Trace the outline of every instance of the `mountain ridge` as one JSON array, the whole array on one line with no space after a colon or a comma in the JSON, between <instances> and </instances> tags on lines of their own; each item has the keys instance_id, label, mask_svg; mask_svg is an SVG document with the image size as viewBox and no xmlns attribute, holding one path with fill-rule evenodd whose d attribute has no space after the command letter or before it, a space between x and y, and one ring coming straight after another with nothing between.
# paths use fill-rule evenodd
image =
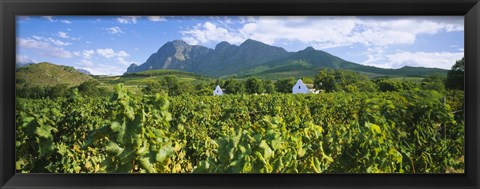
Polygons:
<instances>
[{"instance_id":1,"label":"mountain ridge","mask_svg":"<svg viewBox=\"0 0 480 189\"><path fill-rule=\"evenodd\" d=\"M436 68L430 68L406 66L396 69L387 69L364 65L348 61L323 51L315 49L309 46L302 50L295 52L289 52L281 47L272 46L252 39L247 39L238 46L224 41L217 44L213 49L198 45L190 45L182 40L175 40L167 42L148 58L146 62L140 65L132 64L128 67L125 74L129 73L160 69L167 69L185 71L212 77L256 75L266 73L296 71L307 71L310 76L314 71L322 68L343 69L373 74L388 75L419 75L423 76L430 75L434 73L446 74L448 70Z\"/></svg>"}]
</instances>

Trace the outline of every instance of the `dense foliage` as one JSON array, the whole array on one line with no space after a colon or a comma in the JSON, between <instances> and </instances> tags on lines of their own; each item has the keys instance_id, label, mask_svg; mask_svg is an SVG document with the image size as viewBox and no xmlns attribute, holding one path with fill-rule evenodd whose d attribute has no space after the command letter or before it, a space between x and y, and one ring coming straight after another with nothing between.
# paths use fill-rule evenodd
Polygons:
<instances>
[{"instance_id":1,"label":"dense foliage","mask_svg":"<svg viewBox=\"0 0 480 189\"><path fill-rule=\"evenodd\" d=\"M450 89L457 89L464 90L464 85L465 59L464 57L460 60L456 61L456 62L452 67L452 68L448 73L445 86Z\"/></svg>"},{"instance_id":2,"label":"dense foliage","mask_svg":"<svg viewBox=\"0 0 480 189\"><path fill-rule=\"evenodd\" d=\"M463 91L440 92L415 88L408 90L389 92L336 92L313 95L296 95L288 94L207 96L181 95L170 97L163 91L149 95L132 94L121 85L116 85L114 94L109 97L86 97L74 89L67 97L36 99L17 98L16 157L16 168L18 172L91 173L103 172L116 173L177 173L188 172L211 173L431 173L462 172L464 167L463 154L464 132L463 111ZM253 78L250 84L255 85L261 83Z\"/></svg>"}]
</instances>

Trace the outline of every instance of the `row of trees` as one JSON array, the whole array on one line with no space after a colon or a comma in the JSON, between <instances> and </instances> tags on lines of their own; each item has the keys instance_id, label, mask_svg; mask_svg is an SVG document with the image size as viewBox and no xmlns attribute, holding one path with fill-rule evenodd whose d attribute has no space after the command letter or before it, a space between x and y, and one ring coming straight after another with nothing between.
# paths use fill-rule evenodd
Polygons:
<instances>
[{"instance_id":1,"label":"row of trees","mask_svg":"<svg viewBox=\"0 0 480 189\"><path fill-rule=\"evenodd\" d=\"M316 76L314 82L315 88L326 92L342 91L347 92L373 92L378 91L382 92L393 91L401 91L413 89L415 88L427 90L433 90L441 92L446 92L445 84L447 80L444 76L435 74L427 77L420 82L417 82L405 80L395 80L384 78L379 78L370 80L365 76L351 71L339 70L330 70L326 69L320 71Z\"/></svg>"},{"instance_id":2,"label":"row of trees","mask_svg":"<svg viewBox=\"0 0 480 189\"><path fill-rule=\"evenodd\" d=\"M107 89L103 87L99 87L100 83L95 80L89 80L75 87L71 87L66 84L60 84L53 86L35 86L21 85L17 84L16 89L16 97L37 99L44 98L49 98L51 99L61 97L65 97L71 94L72 90L77 90L80 94L88 96L101 96L109 93Z\"/></svg>"},{"instance_id":3,"label":"row of trees","mask_svg":"<svg viewBox=\"0 0 480 189\"><path fill-rule=\"evenodd\" d=\"M419 82L395 80L380 78L371 80L366 76L352 71L344 70L323 69L313 78L302 78L305 83L313 83L315 89L325 92L334 92L338 91L349 92L402 91L416 88L444 92L448 89L464 90L464 68L465 60L463 58L456 63L448 73L447 77L440 75L432 75ZM154 94L162 91L167 93L171 96L177 96L183 94L198 95L202 96L211 95L214 88L218 85L228 94L237 94L290 93L297 80L296 78L285 78L274 81L270 80L264 80L253 77L243 80L231 78L226 80L200 81L193 82L181 81L175 76L166 76L161 80L147 83L141 91L145 94ZM83 95L92 96L100 96L109 93L105 88L99 87L100 83L94 79L83 83L79 86L75 87L70 87L66 84L62 84L54 86L30 86L17 80L17 96L25 98L55 98L69 95L71 90L76 89Z\"/></svg>"},{"instance_id":4,"label":"row of trees","mask_svg":"<svg viewBox=\"0 0 480 189\"><path fill-rule=\"evenodd\" d=\"M431 75L427 77L420 82L404 81L399 81L382 78L370 80L366 76L351 71L341 70L334 70L326 69L320 70L314 79L314 87L318 90L322 90L326 92L343 91L348 92L363 91L367 92L380 91L384 92L387 91L399 91L417 88L428 90L433 90L441 92L445 92L447 89L452 90L464 90L464 71L465 59L457 60L448 73L446 77L436 74Z\"/></svg>"},{"instance_id":5,"label":"row of trees","mask_svg":"<svg viewBox=\"0 0 480 189\"><path fill-rule=\"evenodd\" d=\"M399 91L408 90L416 88L428 90L435 90L441 92L446 92L445 86L446 78L440 75L432 75L422 80L422 82L405 81L382 78L370 80L367 76L359 74L353 71L339 70L323 69L312 79L303 79L304 83L313 83L315 89L325 92L374 92ZM265 93L269 94L278 93L292 93L292 88L298 79L292 78L286 78L275 81L269 80L263 80L258 78L252 77L245 80L233 79L221 80L217 80L209 82L202 81L195 85L190 82L181 82L176 76L166 76L161 80L153 82L147 83L142 92L146 94L154 94L162 91L167 93L171 96L177 96L182 94L199 95L212 95L212 91L218 84L226 94L261 94Z\"/></svg>"}]
</instances>

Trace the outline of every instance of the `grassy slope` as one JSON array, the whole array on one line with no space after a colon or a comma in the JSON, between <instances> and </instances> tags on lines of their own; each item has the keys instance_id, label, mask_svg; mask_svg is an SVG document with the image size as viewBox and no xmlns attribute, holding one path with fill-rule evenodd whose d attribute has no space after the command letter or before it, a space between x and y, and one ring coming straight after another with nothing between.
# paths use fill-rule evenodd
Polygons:
<instances>
[{"instance_id":1,"label":"grassy slope","mask_svg":"<svg viewBox=\"0 0 480 189\"><path fill-rule=\"evenodd\" d=\"M150 70L148 71L132 73L121 76L108 76L104 77L94 76L100 82L102 87L107 87L105 88L113 89L114 84L122 83L130 90L137 92L141 90L147 83L151 82L155 82L161 80L167 76L176 76L179 82L189 82L194 85L199 83L199 82L212 80L212 78L202 76L187 72L172 70Z\"/></svg>"},{"instance_id":2,"label":"grassy slope","mask_svg":"<svg viewBox=\"0 0 480 189\"><path fill-rule=\"evenodd\" d=\"M60 84L66 84L70 87L77 86L86 81L87 81L93 78L76 70L72 67L56 65L54 64L44 62L42 63L34 64L24 67L18 68L16 74L16 79L25 83L31 86L54 86Z\"/></svg>"}]
</instances>

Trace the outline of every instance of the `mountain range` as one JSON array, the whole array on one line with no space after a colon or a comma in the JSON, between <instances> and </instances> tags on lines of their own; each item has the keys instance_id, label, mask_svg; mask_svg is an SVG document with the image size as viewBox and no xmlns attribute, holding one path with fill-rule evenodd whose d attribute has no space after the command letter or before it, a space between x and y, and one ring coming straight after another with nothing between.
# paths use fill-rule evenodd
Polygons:
<instances>
[{"instance_id":1,"label":"mountain range","mask_svg":"<svg viewBox=\"0 0 480 189\"><path fill-rule=\"evenodd\" d=\"M397 69L387 69L364 65L344 60L327 52L308 47L297 52L289 52L282 48L269 45L253 40L249 39L239 45L234 45L227 42L222 42L216 45L214 49L198 45L190 45L181 40L176 40L165 43L141 65L131 64L128 68L126 73L139 72L150 70L164 69L185 71L207 76L216 77L236 76L239 77L254 76L279 78L285 77L313 76L322 68L342 69L356 71L371 76L383 76L387 75L404 76L427 76L435 73L446 75L447 70L435 68L413 67L404 67Z\"/></svg>"}]
</instances>

